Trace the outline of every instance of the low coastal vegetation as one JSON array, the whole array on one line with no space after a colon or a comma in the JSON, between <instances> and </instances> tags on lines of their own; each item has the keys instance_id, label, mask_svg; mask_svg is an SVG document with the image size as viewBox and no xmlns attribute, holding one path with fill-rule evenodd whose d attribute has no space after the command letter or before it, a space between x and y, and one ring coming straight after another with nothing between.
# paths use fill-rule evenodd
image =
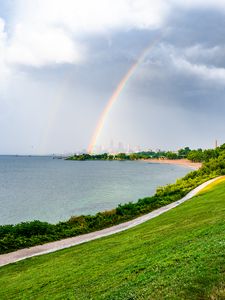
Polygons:
<instances>
[{"instance_id":1,"label":"low coastal vegetation","mask_svg":"<svg viewBox=\"0 0 225 300\"><path fill-rule=\"evenodd\" d=\"M121 160L119 161L128 160L150 159L164 159L162 158L171 159L176 159L187 158L188 154L193 151L188 147L184 147L186 148L180 149L177 153L170 151L160 151L160 150L156 152L154 151L146 151L134 153L125 153L111 154L107 153L99 154L92 154L85 153L79 154L75 154L65 159L70 160L76 160L80 161L87 160Z\"/></svg>"},{"instance_id":2,"label":"low coastal vegetation","mask_svg":"<svg viewBox=\"0 0 225 300\"><path fill-rule=\"evenodd\" d=\"M191 172L181 179L177 180L175 184L171 184L164 187L158 188L154 196L146 197L135 202L130 202L126 204L121 204L115 209L108 211L100 212L95 215L88 215L74 216L65 222L60 222L57 224L51 224L39 221L24 222L14 225L6 225L0 226L0 253L7 253L19 249L45 243L94 231L101 229L130 220L158 208L168 204L181 198L194 188L209 179L225 174L225 144L213 150L201 151L206 154L203 161L203 166L199 170Z\"/></svg>"},{"instance_id":3,"label":"low coastal vegetation","mask_svg":"<svg viewBox=\"0 0 225 300\"><path fill-rule=\"evenodd\" d=\"M170 151L160 151L160 150L156 152L152 151L148 151L133 153L120 153L112 155L107 153L99 154L91 154L85 153L79 154L75 154L65 159L68 160L73 160L77 161L90 160L121 160L119 161L128 160L153 159L168 159L172 160L181 159L187 159L193 162L206 162L213 158L218 158L222 150L225 150L225 145L220 146L215 149L208 149L204 150L200 148L196 150L192 150L188 147L180 149L176 152Z\"/></svg>"},{"instance_id":4,"label":"low coastal vegetation","mask_svg":"<svg viewBox=\"0 0 225 300\"><path fill-rule=\"evenodd\" d=\"M132 299L177 299L181 300L206 299L210 300L225 299L225 271L224 238L225 226L224 222L225 208L224 201L225 183L221 182L179 206L158 217L129 230L101 239L45 255L35 257L0 268L0 299L77 299L81 300L94 299L121 299L125 300Z\"/></svg>"}]
</instances>

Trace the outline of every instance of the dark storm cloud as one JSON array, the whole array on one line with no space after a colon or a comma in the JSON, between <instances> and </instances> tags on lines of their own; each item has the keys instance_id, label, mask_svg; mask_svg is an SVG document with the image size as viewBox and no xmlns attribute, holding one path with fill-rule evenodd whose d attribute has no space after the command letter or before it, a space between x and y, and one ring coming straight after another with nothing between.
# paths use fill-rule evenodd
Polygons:
<instances>
[{"instance_id":1,"label":"dark storm cloud","mask_svg":"<svg viewBox=\"0 0 225 300\"><path fill-rule=\"evenodd\" d=\"M225 83L225 76L224 82L218 81L216 72L222 72L225 65L225 37L224 33L225 23L225 18L224 14L217 11L201 10L174 10L169 19L167 25L169 29L158 47L148 57L149 61L142 67L145 75L146 76L136 81L136 85L131 88L136 97L147 95L151 98L157 99L157 102L166 106L172 106L184 108L190 112L196 110L207 113L207 111L215 112L215 116L222 115L225 109L224 93ZM182 63L180 68L177 68L176 61L178 65L180 60L187 61L190 66L193 65L193 70L182 69ZM215 67L214 79L207 78L207 67L209 72ZM195 73L196 68L198 72L198 66L205 67L205 76L201 76L201 72ZM152 55L158 61L157 65L152 62Z\"/></svg>"},{"instance_id":2,"label":"dark storm cloud","mask_svg":"<svg viewBox=\"0 0 225 300\"><path fill-rule=\"evenodd\" d=\"M224 44L225 42L224 27L225 29L225 16L224 12L220 12L217 10L207 9L196 9L184 10L178 9L180 10L174 10L169 19L167 23L170 29L168 37L168 42L172 43L175 47L186 47L195 44L201 44L207 47L212 47L218 44Z\"/></svg>"}]
</instances>

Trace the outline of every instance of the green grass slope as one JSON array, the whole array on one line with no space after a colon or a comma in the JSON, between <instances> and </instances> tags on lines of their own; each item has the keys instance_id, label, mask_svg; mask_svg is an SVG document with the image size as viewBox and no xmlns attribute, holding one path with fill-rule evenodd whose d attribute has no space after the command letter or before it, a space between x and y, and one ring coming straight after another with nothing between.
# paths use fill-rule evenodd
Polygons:
<instances>
[{"instance_id":1,"label":"green grass slope","mask_svg":"<svg viewBox=\"0 0 225 300\"><path fill-rule=\"evenodd\" d=\"M225 183L222 182L174 209L154 219L125 232L105 238L50 254L25 260L11 265L0 268L0 299L124 299L218 299L225 299Z\"/></svg>"}]
</instances>

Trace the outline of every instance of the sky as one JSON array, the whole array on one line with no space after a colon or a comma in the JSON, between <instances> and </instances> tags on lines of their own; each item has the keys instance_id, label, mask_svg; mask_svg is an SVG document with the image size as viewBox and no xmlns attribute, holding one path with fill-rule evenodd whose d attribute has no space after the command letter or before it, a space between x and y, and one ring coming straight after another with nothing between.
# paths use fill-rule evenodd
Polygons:
<instances>
[{"instance_id":1,"label":"sky","mask_svg":"<svg viewBox=\"0 0 225 300\"><path fill-rule=\"evenodd\" d=\"M185 146L193 148L213 148L216 138L221 145L225 140L225 0L96 0L0 0L0 154L37 154L70 153L87 149L103 110L118 85L127 72L149 45L155 42L131 76L106 117L103 128L96 143L96 147L122 143L134 147L138 145L144 148L176 150Z\"/></svg>"}]
</instances>

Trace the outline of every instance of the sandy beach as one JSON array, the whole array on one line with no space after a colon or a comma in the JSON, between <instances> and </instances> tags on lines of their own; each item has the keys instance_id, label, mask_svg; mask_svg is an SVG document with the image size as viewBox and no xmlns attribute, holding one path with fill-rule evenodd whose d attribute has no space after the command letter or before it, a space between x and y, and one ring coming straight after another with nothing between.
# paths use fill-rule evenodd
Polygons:
<instances>
[{"instance_id":1,"label":"sandy beach","mask_svg":"<svg viewBox=\"0 0 225 300\"><path fill-rule=\"evenodd\" d=\"M156 163L167 164L171 164L180 165L192 168L197 170L197 169L201 168L202 164L203 163L198 163L192 162L186 159L176 159L172 160L168 159L144 159L144 161L151 163Z\"/></svg>"}]
</instances>

